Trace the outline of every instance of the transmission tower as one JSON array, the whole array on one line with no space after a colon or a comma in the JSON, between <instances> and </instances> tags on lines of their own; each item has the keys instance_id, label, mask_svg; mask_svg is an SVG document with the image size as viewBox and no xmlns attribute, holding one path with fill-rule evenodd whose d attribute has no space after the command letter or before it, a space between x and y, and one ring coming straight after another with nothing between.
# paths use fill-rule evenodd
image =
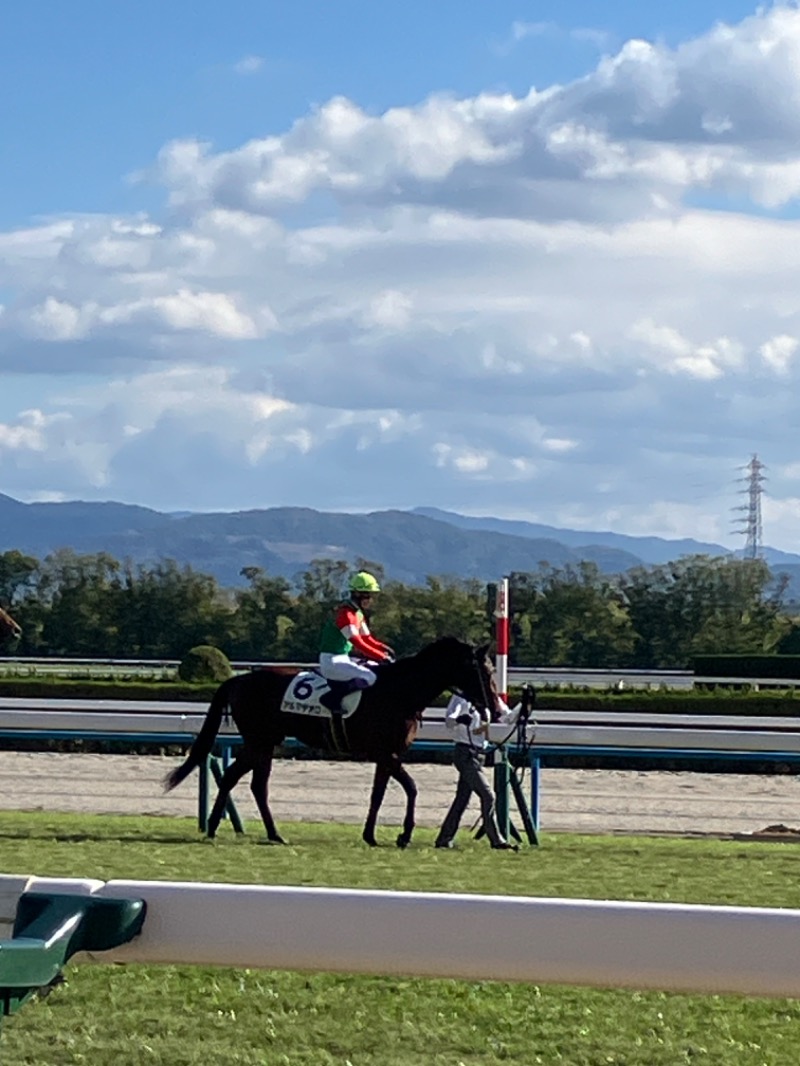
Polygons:
<instances>
[{"instance_id":1,"label":"transmission tower","mask_svg":"<svg viewBox=\"0 0 800 1066\"><path fill-rule=\"evenodd\" d=\"M761 558L763 552L761 507L762 485L767 479L762 472L767 468L754 453L749 463L745 466L746 476L737 480L747 486L739 492L747 497L747 503L733 509L744 513L744 517L736 521L739 527L736 531L746 537L744 552L744 558L754 559Z\"/></svg>"}]
</instances>

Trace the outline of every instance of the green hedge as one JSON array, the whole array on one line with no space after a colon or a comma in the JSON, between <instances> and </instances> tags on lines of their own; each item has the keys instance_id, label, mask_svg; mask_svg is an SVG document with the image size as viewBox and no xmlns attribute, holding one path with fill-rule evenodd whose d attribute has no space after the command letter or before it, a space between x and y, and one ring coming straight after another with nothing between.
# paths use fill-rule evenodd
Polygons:
<instances>
[{"instance_id":1,"label":"green hedge","mask_svg":"<svg viewBox=\"0 0 800 1066\"><path fill-rule=\"evenodd\" d=\"M0 698L45 698L49 699L66 698L171 701L203 702L210 700L219 685L213 684L191 684L183 682L153 681L127 681L51 678L0 678Z\"/></svg>"},{"instance_id":2,"label":"green hedge","mask_svg":"<svg viewBox=\"0 0 800 1066\"><path fill-rule=\"evenodd\" d=\"M718 689L686 692L644 691L627 691L623 694L607 693L592 693L538 692L535 710L580 711L604 711L660 713L676 715L683 714L763 716L800 716L800 693L793 690L751 691Z\"/></svg>"},{"instance_id":3,"label":"green hedge","mask_svg":"<svg viewBox=\"0 0 800 1066\"><path fill-rule=\"evenodd\" d=\"M679 714L700 714L788 716L800 715L800 690L749 691L721 689L711 691L627 690L621 693L610 691L572 691L537 689L536 710L621 711ZM214 684L189 684L177 681L98 681L55 678L0 678L0 697L59 699L64 698L81 698L86 699L194 702L207 703L218 686ZM512 688L509 700L513 706L519 696L519 690Z\"/></svg>"},{"instance_id":4,"label":"green hedge","mask_svg":"<svg viewBox=\"0 0 800 1066\"><path fill-rule=\"evenodd\" d=\"M220 649L209 645L198 645L189 650L183 658L177 672L181 681L191 684L210 683L220 684L231 677L233 673L229 659Z\"/></svg>"},{"instance_id":5,"label":"green hedge","mask_svg":"<svg viewBox=\"0 0 800 1066\"><path fill-rule=\"evenodd\" d=\"M800 679L800 655L701 655L694 658L692 666L694 674L699 677L754 678Z\"/></svg>"}]
</instances>

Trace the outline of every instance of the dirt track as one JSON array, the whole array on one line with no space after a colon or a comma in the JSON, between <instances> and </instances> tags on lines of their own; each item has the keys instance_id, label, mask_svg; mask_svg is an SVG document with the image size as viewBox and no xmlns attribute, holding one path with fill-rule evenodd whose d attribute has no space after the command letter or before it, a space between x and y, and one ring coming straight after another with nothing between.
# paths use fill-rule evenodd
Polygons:
<instances>
[{"instance_id":1,"label":"dirt track","mask_svg":"<svg viewBox=\"0 0 800 1066\"><path fill-rule=\"evenodd\" d=\"M542 776L541 824L544 830L750 834L777 823L800 825L800 776L754 776L588 770L544 770ZM131 756L39 754L0 751L0 809L194 816L197 808L197 776L166 796L160 787L164 774L180 760ZM272 778L271 801L276 820L362 822L367 808L372 770L367 764L282 759L276 763ZM453 794L455 776L452 767L417 764L410 768L419 788L418 825L435 826L440 822ZM398 786L391 784L380 823L391 827L401 822L404 799ZM248 789L243 782L234 795L244 818L258 817ZM474 804L467 815L472 821L478 812Z\"/></svg>"}]
</instances>

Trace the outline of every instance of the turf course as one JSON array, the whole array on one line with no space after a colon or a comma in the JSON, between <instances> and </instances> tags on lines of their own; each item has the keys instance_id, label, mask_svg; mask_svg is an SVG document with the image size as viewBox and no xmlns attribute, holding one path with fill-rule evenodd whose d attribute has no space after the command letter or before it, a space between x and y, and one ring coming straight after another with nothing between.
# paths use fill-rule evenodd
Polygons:
<instances>
[{"instance_id":1,"label":"turf course","mask_svg":"<svg viewBox=\"0 0 800 1066\"><path fill-rule=\"evenodd\" d=\"M5 1021L0 1038L0 1063L18 1066L140 1066L143 1062L171 1066L274 1066L475 1066L495 1063L646 1066L734 1066L795 1066L800 1060L800 1006L797 1002L448 981L405 980L240 970L155 967L70 966L67 983ZM515 854L497 853L467 839L459 852L434 851L431 832L423 830L407 853L392 848L366 849L353 826L286 825L289 848L262 847L254 825L244 841L225 835L214 847L200 842L191 820L0 813L0 869L5 873L332 886L800 907L796 846L785 844L748 844L698 839L548 835L542 848Z\"/></svg>"}]
</instances>

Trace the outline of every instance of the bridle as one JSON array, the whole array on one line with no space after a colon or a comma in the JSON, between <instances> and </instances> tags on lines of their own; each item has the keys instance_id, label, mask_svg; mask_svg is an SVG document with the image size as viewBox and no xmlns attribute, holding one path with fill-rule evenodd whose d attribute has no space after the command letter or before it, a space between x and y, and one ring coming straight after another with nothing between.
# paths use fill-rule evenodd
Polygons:
<instances>
[{"instance_id":1,"label":"bridle","mask_svg":"<svg viewBox=\"0 0 800 1066\"><path fill-rule=\"evenodd\" d=\"M530 683L522 686L522 708L518 717L505 737L501 740L491 744L491 750L495 751L504 746L511 740L515 733L517 734L517 745L525 754L533 743L533 736L528 740L527 735L527 727L535 698L535 691Z\"/></svg>"},{"instance_id":2,"label":"bridle","mask_svg":"<svg viewBox=\"0 0 800 1066\"><path fill-rule=\"evenodd\" d=\"M472 662L476 672L481 693L481 699L484 708L491 713L491 707L493 703L496 711L496 702L491 699L492 694L490 687L487 683L485 673L485 669L483 665L479 660L477 652L473 652L472 657Z\"/></svg>"},{"instance_id":3,"label":"bridle","mask_svg":"<svg viewBox=\"0 0 800 1066\"><path fill-rule=\"evenodd\" d=\"M490 708L494 702L491 698L491 692L484 676L485 672L479 659L476 651L472 651L471 666L473 672L477 675L478 685L480 689L480 702L482 707L491 713ZM476 701L470 698L466 693L463 686L453 685L449 690L454 694L462 697L475 706Z\"/></svg>"}]
</instances>

